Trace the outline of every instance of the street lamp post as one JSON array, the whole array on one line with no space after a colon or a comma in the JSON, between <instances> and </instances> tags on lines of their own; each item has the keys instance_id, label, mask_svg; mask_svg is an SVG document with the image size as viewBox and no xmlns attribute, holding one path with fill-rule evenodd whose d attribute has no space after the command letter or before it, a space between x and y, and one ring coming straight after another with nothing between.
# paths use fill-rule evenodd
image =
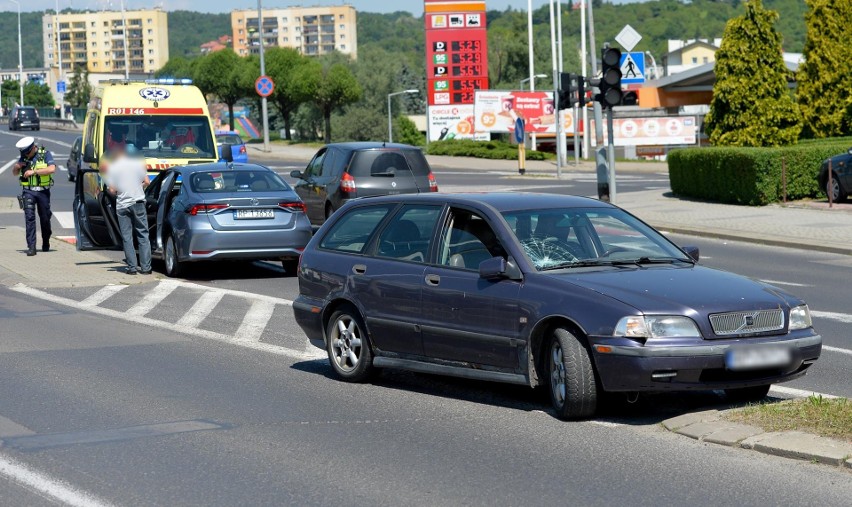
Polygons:
<instances>
[{"instance_id":1,"label":"street lamp post","mask_svg":"<svg viewBox=\"0 0 852 507\"><path fill-rule=\"evenodd\" d=\"M392 135L392 124L391 99L393 96L405 94L414 94L419 93L419 89L410 89L402 91L390 93L387 97L388 99L388 142L391 143L393 142Z\"/></svg>"},{"instance_id":2,"label":"street lamp post","mask_svg":"<svg viewBox=\"0 0 852 507\"><path fill-rule=\"evenodd\" d=\"M18 42L19 64L19 74L20 96L20 105L23 106L24 104L24 88L23 77L22 54L21 31L21 6L19 0L9 0L17 5L18 9Z\"/></svg>"},{"instance_id":3,"label":"street lamp post","mask_svg":"<svg viewBox=\"0 0 852 507\"><path fill-rule=\"evenodd\" d=\"M58 82L63 82L62 75L63 70L62 67L61 42L61 35L59 25L59 0L56 0L56 10L55 27L56 35L56 44L58 59ZM60 117L64 117L64 91L60 92L57 84L57 93L60 98Z\"/></svg>"},{"instance_id":4,"label":"street lamp post","mask_svg":"<svg viewBox=\"0 0 852 507\"><path fill-rule=\"evenodd\" d=\"M529 82L532 80L530 79L539 78L545 78L548 76L545 74L536 74L532 76L530 77L532 78L524 78L520 80L520 90L524 90L524 83Z\"/></svg>"},{"instance_id":5,"label":"street lamp post","mask_svg":"<svg viewBox=\"0 0 852 507\"><path fill-rule=\"evenodd\" d=\"M260 67L260 75L265 77L264 37L263 28L262 8L261 0L257 0L258 22L259 51ZM268 110L267 97L261 97L261 103L263 131L263 152L270 152L269 141L269 131Z\"/></svg>"}]
</instances>

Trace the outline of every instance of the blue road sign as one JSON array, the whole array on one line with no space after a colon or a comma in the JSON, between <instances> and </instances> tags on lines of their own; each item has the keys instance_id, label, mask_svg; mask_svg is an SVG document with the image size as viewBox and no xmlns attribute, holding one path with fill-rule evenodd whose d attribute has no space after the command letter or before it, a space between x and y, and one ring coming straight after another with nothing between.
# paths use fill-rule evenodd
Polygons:
<instances>
[{"instance_id":1,"label":"blue road sign","mask_svg":"<svg viewBox=\"0 0 852 507\"><path fill-rule=\"evenodd\" d=\"M622 75L621 83L626 84L645 83L645 61L643 52L628 52L622 54L620 62L620 68Z\"/></svg>"},{"instance_id":2,"label":"blue road sign","mask_svg":"<svg viewBox=\"0 0 852 507\"><path fill-rule=\"evenodd\" d=\"M58 81L57 84L57 92L60 93L65 93L66 91L66 85L65 81Z\"/></svg>"},{"instance_id":3,"label":"blue road sign","mask_svg":"<svg viewBox=\"0 0 852 507\"><path fill-rule=\"evenodd\" d=\"M519 144L524 143L525 129L525 124L523 119L519 117L516 119L514 129L514 135L515 141Z\"/></svg>"},{"instance_id":4,"label":"blue road sign","mask_svg":"<svg viewBox=\"0 0 852 507\"><path fill-rule=\"evenodd\" d=\"M258 78L255 83L255 88L258 94L262 97L267 97L272 94L274 88L274 84L271 78L267 76L263 75Z\"/></svg>"}]
</instances>

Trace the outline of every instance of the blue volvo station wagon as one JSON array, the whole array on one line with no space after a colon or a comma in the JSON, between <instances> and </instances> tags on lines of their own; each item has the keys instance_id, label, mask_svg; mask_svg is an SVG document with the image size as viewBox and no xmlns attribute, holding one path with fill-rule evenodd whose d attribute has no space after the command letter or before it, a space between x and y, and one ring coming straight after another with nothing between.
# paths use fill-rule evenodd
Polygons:
<instances>
[{"instance_id":1,"label":"blue volvo station wagon","mask_svg":"<svg viewBox=\"0 0 852 507\"><path fill-rule=\"evenodd\" d=\"M513 193L484 194L413 194L362 199L347 203L315 234L303 253L298 271L300 293L293 306L295 318L313 344L326 350L335 375L346 381L363 382L378 368L391 368L534 386L547 385L556 414L565 420L592 416L606 392L724 390L731 400L758 400L766 396L771 384L800 378L820 356L822 339L814 330L806 303L770 284L698 265L698 248L679 248L656 230L614 205L583 197Z\"/></svg>"}]
</instances>

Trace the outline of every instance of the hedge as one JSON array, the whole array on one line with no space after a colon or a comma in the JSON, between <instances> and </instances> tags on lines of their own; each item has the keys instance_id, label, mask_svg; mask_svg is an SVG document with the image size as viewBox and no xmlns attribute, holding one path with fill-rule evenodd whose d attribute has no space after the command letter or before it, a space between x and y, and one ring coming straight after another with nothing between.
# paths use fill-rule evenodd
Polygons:
<instances>
[{"instance_id":1,"label":"hedge","mask_svg":"<svg viewBox=\"0 0 852 507\"><path fill-rule=\"evenodd\" d=\"M518 156L518 147L505 142L495 141L451 140L429 142L426 152L430 155L460 156L491 159L517 160ZM526 150L526 160L545 160L549 154L540 151Z\"/></svg>"},{"instance_id":2,"label":"hedge","mask_svg":"<svg viewBox=\"0 0 852 507\"><path fill-rule=\"evenodd\" d=\"M822 163L825 159L845 152L852 144L848 137L830 140L820 140L781 148L749 148L729 147L693 148L674 150L667 156L670 182L673 193L681 196L726 203L750 205L764 205L783 200L782 159L786 165L786 198L794 200L824 195L824 189L819 188L817 178Z\"/></svg>"}]
</instances>

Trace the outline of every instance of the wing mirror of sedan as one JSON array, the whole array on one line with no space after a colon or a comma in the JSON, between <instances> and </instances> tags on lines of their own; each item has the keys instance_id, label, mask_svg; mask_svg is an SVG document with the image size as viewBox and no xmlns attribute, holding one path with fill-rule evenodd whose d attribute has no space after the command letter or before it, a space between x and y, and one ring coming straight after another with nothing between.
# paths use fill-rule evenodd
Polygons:
<instances>
[{"instance_id":1,"label":"wing mirror of sedan","mask_svg":"<svg viewBox=\"0 0 852 507\"><path fill-rule=\"evenodd\" d=\"M93 143L87 143L84 148L83 161L87 163L97 163L98 159L95 153L95 149Z\"/></svg>"},{"instance_id":2,"label":"wing mirror of sedan","mask_svg":"<svg viewBox=\"0 0 852 507\"><path fill-rule=\"evenodd\" d=\"M502 279L521 280L521 273L517 266L511 258L507 259L502 257L494 257L480 262L479 269L480 277L487 280L498 280Z\"/></svg>"},{"instance_id":3,"label":"wing mirror of sedan","mask_svg":"<svg viewBox=\"0 0 852 507\"><path fill-rule=\"evenodd\" d=\"M699 262L700 254L698 246L686 246L681 249L690 256L695 262Z\"/></svg>"},{"instance_id":4,"label":"wing mirror of sedan","mask_svg":"<svg viewBox=\"0 0 852 507\"><path fill-rule=\"evenodd\" d=\"M301 171L297 170L294 170L290 172L290 176L293 178L298 179L303 179L304 177L303 173Z\"/></svg>"}]
</instances>

